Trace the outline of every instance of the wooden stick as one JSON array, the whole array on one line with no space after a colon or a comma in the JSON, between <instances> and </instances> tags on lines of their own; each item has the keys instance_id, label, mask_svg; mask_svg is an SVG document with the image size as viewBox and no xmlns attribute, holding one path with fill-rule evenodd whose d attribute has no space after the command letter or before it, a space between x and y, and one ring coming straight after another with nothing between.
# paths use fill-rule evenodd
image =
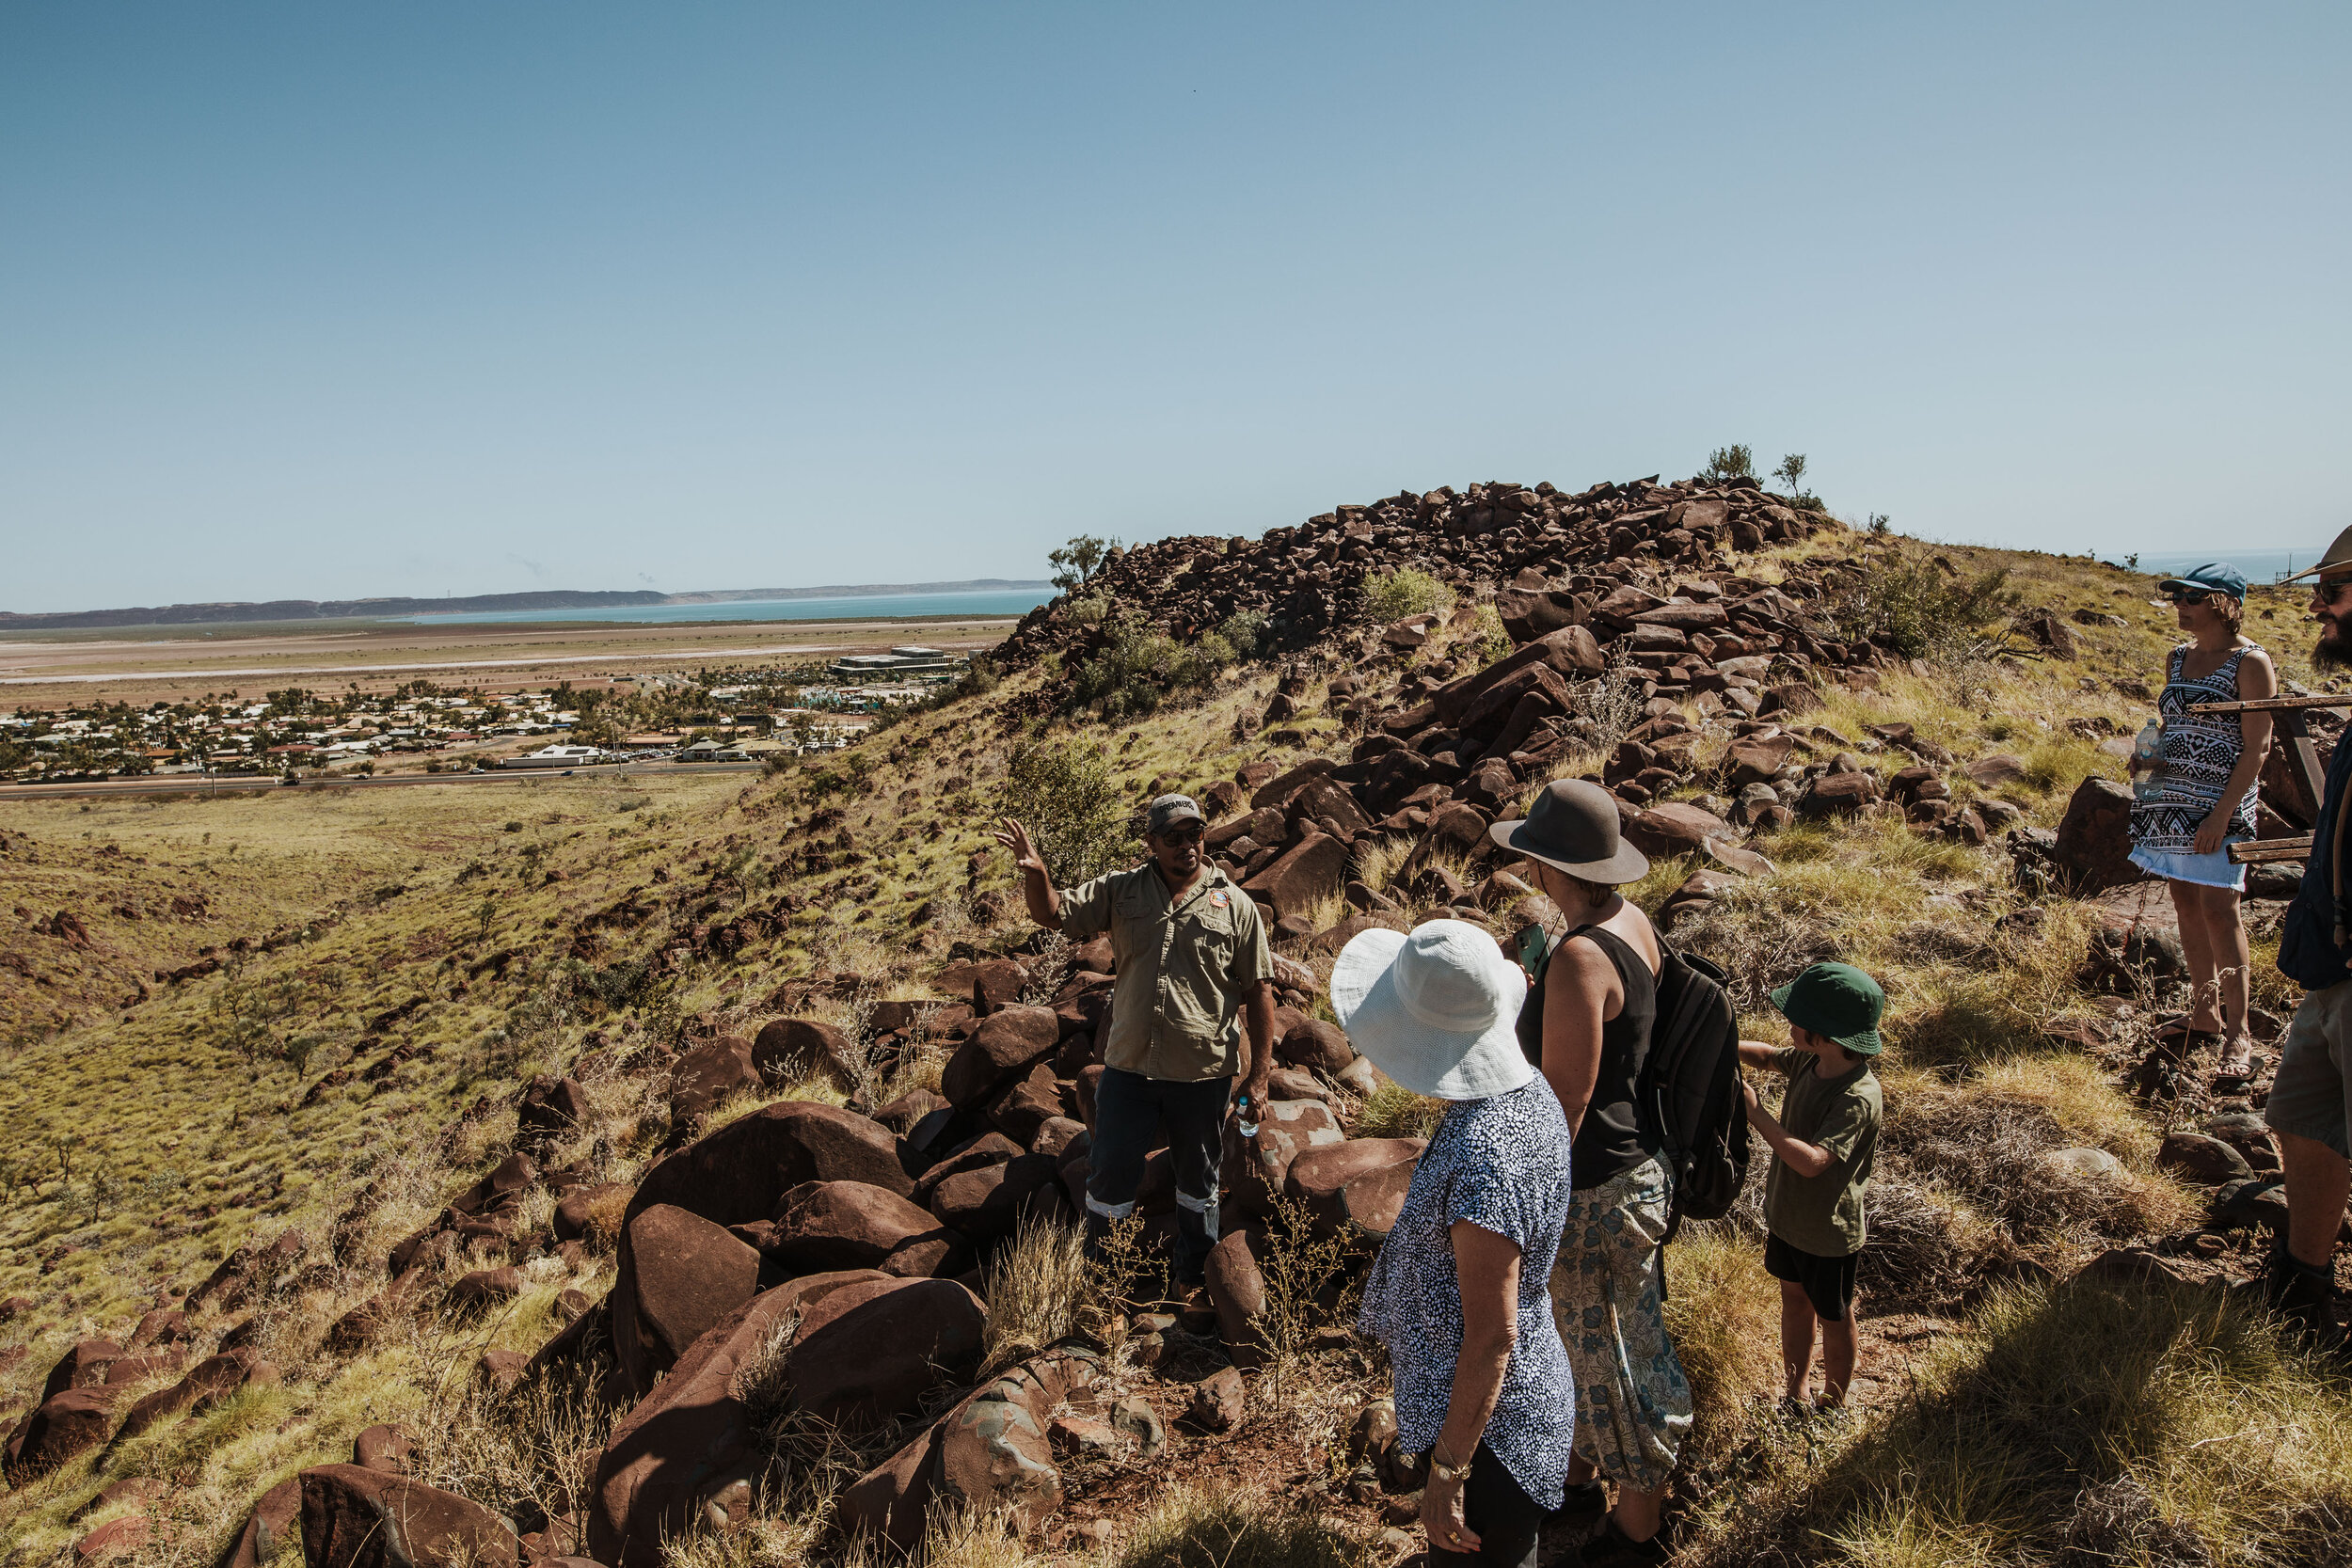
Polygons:
<instances>
[{"instance_id":1,"label":"wooden stick","mask_svg":"<svg viewBox=\"0 0 2352 1568\"><path fill-rule=\"evenodd\" d=\"M2230 862L2234 864L2268 863L2308 858L2312 848L2312 839L2308 836L2302 838L2242 842L2230 845L2228 850Z\"/></svg>"},{"instance_id":2,"label":"wooden stick","mask_svg":"<svg viewBox=\"0 0 2352 1568\"><path fill-rule=\"evenodd\" d=\"M2312 708L2352 708L2352 695L2320 695L2300 697L2282 697L2190 705L2186 710L2193 713L2230 713L2258 711L2274 711Z\"/></svg>"}]
</instances>

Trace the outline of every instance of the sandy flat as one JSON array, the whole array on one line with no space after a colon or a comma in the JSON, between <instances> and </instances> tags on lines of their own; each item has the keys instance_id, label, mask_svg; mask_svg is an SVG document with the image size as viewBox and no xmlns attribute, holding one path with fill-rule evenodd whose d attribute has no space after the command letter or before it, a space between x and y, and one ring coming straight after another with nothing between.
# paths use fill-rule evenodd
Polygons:
<instances>
[{"instance_id":1,"label":"sandy flat","mask_svg":"<svg viewBox=\"0 0 2352 1568\"><path fill-rule=\"evenodd\" d=\"M881 649L909 641L972 653L995 644L1014 624L1010 619L951 622L738 622L694 625L611 624L556 628L492 625L407 626L353 630L291 628L284 634L193 635L46 641L0 641L0 705L56 706L94 702L170 700L230 683L253 683L250 694L298 677L335 676L370 690L447 672L449 684L492 688L569 679L581 683L642 670L723 663L789 662Z\"/></svg>"}]
</instances>

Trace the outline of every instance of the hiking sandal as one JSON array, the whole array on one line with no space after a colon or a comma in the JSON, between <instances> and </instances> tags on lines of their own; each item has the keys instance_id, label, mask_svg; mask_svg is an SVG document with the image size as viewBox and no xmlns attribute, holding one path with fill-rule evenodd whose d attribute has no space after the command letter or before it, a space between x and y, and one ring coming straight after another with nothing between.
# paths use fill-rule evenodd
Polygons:
<instances>
[{"instance_id":1,"label":"hiking sandal","mask_svg":"<svg viewBox=\"0 0 2352 1568\"><path fill-rule=\"evenodd\" d=\"M2231 1043L2215 1037L2223 1053L2215 1073L2214 1087L2222 1092L2244 1087L2258 1074L2264 1060L2254 1049L2250 1037L2241 1034ZM2233 1042L2236 1048L2233 1052L2229 1048Z\"/></svg>"}]
</instances>

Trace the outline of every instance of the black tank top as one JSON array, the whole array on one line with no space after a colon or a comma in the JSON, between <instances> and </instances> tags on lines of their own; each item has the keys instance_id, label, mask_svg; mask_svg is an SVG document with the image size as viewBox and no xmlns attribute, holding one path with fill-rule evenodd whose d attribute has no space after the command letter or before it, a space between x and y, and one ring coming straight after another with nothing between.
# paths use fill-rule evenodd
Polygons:
<instances>
[{"instance_id":1,"label":"black tank top","mask_svg":"<svg viewBox=\"0 0 2352 1568\"><path fill-rule=\"evenodd\" d=\"M1602 1185L1658 1152L1660 1144L1638 1102L1636 1088L1648 1052L1656 1012L1656 977L1639 953L1612 932L1596 926L1571 931L1562 943L1580 936L1589 937L1616 968L1624 996L1620 1013L1603 1023L1598 1070L1591 1100L1571 1147L1572 1189L1583 1192ZM1544 1001L1549 962L1525 998L1517 1031L1527 1059L1541 1068Z\"/></svg>"}]
</instances>

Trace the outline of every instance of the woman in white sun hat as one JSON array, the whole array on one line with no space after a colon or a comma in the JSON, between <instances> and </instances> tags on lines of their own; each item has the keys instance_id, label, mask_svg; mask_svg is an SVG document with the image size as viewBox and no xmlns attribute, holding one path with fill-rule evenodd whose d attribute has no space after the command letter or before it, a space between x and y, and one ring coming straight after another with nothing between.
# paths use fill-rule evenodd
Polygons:
<instances>
[{"instance_id":1,"label":"woman in white sun hat","mask_svg":"<svg viewBox=\"0 0 2352 1568\"><path fill-rule=\"evenodd\" d=\"M1374 929L1357 935L1339 955L1329 988L1338 1020L1359 1051L1406 1089L1450 1101L1418 1164L1408 1193L1366 1283L1359 1326L1387 1344L1393 1367L1400 1443L1429 1460L1422 1513L1433 1562L1534 1566L1540 1524L1561 1502L1574 1438L1574 1384L1545 1290L1569 1203L1570 1132L1556 1097L1521 1051L1514 1032L1527 980L1487 932L1464 921L1432 920L1407 935Z\"/></svg>"}]
</instances>

